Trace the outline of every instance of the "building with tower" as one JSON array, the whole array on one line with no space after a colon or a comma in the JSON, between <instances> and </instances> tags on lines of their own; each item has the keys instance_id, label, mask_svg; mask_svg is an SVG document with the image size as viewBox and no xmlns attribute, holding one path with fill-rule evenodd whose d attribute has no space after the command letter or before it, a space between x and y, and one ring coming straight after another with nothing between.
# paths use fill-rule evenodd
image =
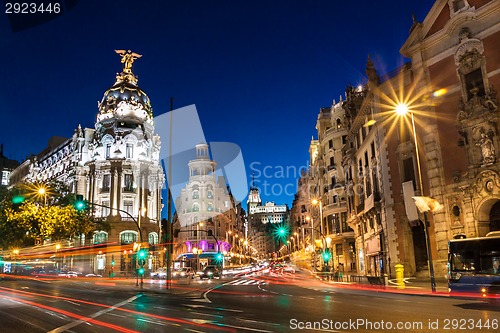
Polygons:
<instances>
[{"instance_id":1,"label":"building with tower","mask_svg":"<svg viewBox=\"0 0 500 333\"><path fill-rule=\"evenodd\" d=\"M252 184L249 193L247 201L248 219L248 229L246 237L248 241L256 251L254 251L260 254L269 257L269 254L277 250L273 233L274 229L282 225L288 226L290 213L287 205L277 205L273 202L267 202L263 204L260 196L259 189Z\"/></svg>"},{"instance_id":2,"label":"building with tower","mask_svg":"<svg viewBox=\"0 0 500 333\"><path fill-rule=\"evenodd\" d=\"M55 137L50 140L47 148L39 154L27 160L17 169L13 171L11 178L18 182L44 182L55 180L65 183L73 193L83 196L88 202L94 217L107 220L112 228L108 231L96 231L90 239L86 239L84 234L78 239L69 241L62 247L112 244L90 255L88 260L74 270L103 274L111 270L116 274L130 275L136 268L135 258L132 254L134 243L141 243L143 247L151 248L159 242L162 201L161 193L165 179L159 160L160 146L160 137L155 133L152 108L148 96L138 85L138 80L132 71L132 63L141 55L128 51L116 51L121 57L124 66L122 71L116 75L115 82L105 93L98 105L98 111L94 128L82 128L79 124L70 139ZM147 268L152 269L159 265L158 251L151 251L147 263Z\"/></svg>"},{"instance_id":3,"label":"building with tower","mask_svg":"<svg viewBox=\"0 0 500 333\"><path fill-rule=\"evenodd\" d=\"M176 246L174 250L174 257L178 260L184 260L184 266L196 267L199 269L208 264L215 258L215 254L221 253L226 254L230 252L232 247L229 241L229 231L233 229L236 219L236 208L224 177L216 174L216 162L210 158L209 147L207 143L196 144L196 154L195 159L189 161L188 165L190 178L175 201L176 212L178 219L175 225L177 236Z\"/></svg>"}]
</instances>

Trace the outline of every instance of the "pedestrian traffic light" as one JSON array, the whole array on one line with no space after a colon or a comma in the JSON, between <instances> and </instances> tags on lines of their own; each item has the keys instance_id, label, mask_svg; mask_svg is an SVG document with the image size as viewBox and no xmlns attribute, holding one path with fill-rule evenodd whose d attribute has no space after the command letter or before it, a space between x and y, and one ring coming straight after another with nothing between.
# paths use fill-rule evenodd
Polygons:
<instances>
[{"instance_id":1,"label":"pedestrian traffic light","mask_svg":"<svg viewBox=\"0 0 500 333\"><path fill-rule=\"evenodd\" d=\"M329 251L327 250L323 252L322 256L325 262L327 262L331 259L331 255Z\"/></svg>"},{"instance_id":2,"label":"pedestrian traffic light","mask_svg":"<svg viewBox=\"0 0 500 333\"><path fill-rule=\"evenodd\" d=\"M77 211L81 211L85 209L87 205L86 204L85 199L84 201L83 195L76 195L76 199L74 205L74 206Z\"/></svg>"}]
</instances>

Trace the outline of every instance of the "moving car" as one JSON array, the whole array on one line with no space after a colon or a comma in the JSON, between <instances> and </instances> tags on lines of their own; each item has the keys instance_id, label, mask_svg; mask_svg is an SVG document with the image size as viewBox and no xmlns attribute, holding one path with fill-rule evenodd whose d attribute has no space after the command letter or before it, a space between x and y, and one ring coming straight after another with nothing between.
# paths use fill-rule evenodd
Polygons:
<instances>
[{"instance_id":1,"label":"moving car","mask_svg":"<svg viewBox=\"0 0 500 333\"><path fill-rule=\"evenodd\" d=\"M159 268L157 271L153 272L151 272L151 278L154 279L166 279L167 274L166 269L167 268Z\"/></svg>"},{"instance_id":2,"label":"moving car","mask_svg":"<svg viewBox=\"0 0 500 333\"><path fill-rule=\"evenodd\" d=\"M205 267L200 275L200 279L205 279L203 278L211 279L215 277L219 277L220 278L222 274L221 273L220 269L216 266L214 265L210 265Z\"/></svg>"},{"instance_id":3,"label":"moving car","mask_svg":"<svg viewBox=\"0 0 500 333\"><path fill-rule=\"evenodd\" d=\"M195 275L194 272L194 270L190 267L183 267L173 272L173 277L176 278L189 278L193 279Z\"/></svg>"}]
</instances>

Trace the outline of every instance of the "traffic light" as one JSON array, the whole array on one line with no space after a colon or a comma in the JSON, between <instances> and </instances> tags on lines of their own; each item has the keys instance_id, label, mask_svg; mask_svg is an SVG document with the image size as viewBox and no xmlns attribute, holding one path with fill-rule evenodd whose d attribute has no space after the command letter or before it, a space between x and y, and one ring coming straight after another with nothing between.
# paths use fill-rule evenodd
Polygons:
<instances>
[{"instance_id":1,"label":"traffic light","mask_svg":"<svg viewBox=\"0 0 500 333\"><path fill-rule=\"evenodd\" d=\"M221 253L217 253L215 257L216 262L220 263L221 262L223 261L224 255Z\"/></svg>"},{"instance_id":2,"label":"traffic light","mask_svg":"<svg viewBox=\"0 0 500 333\"><path fill-rule=\"evenodd\" d=\"M138 259L146 259L147 257L147 250L145 249L140 249L138 252L137 257L138 255Z\"/></svg>"},{"instance_id":3,"label":"traffic light","mask_svg":"<svg viewBox=\"0 0 500 333\"><path fill-rule=\"evenodd\" d=\"M86 204L85 199L84 201L83 195L76 195L76 199L74 205L74 206L77 211L81 211L85 209L87 205Z\"/></svg>"},{"instance_id":4,"label":"traffic light","mask_svg":"<svg viewBox=\"0 0 500 333\"><path fill-rule=\"evenodd\" d=\"M21 195L15 195L12 199L13 208L17 211L21 205L25 200L25 197Z\"/></svg>"},{"instance_id":5,"label":"traffic light","mask_svg":"<svg viewBox=\"0 0 500 333\"><path fill-rule=\"evenodd\" d=\"M284 227L280 227L278 230L279 237L280 236L285 236L286 234L286 229Z\"/></svg>"},{"instance_id":6,"label":"traffic light","mask_svg":"<svg viewBox=\"0 0 500 333\"><path fill-rule=\"evenodd\" d=\"M331 253L327 250L325 250L322 255L324 261L327 262L331 259Z\"/></svg>"},{"instance_id":7,"label":"traffic light","mask_svg":"<svg viewBox=\"0 0 500 333\"><path fill-rule=\"evenodd\" d=\"M143 269L145 268L141 267L138 269L138 274L140 275L144 275L145 270Z\"/></svg>"}]
</instances>

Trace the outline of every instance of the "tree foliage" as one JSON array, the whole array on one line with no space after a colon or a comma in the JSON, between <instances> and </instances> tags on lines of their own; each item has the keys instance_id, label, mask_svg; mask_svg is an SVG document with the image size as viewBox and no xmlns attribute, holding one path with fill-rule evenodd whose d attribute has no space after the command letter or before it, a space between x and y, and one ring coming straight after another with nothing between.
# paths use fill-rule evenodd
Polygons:
<instances>
[{"instance_id":1,"label":"tree foliage","mask_svg":"<svg viewBox=\"0 0 500 333\"><path fill-rule=\"evenodd\" d=\"M4 249L14 247L26 246L35 244L37 240L60 240L76 238L82 234L89 236L96 230L109 230L109 225L100 220L96 220L88 210L79 211L74 208L75 195L71 193L65 185L59 182L44 185L44 191L43 195L38 191L40 184L33 183L20 185L7 190L3 188L0 194L0 247ZM13 204L12 198L20 195L24 197L25 201L19 204Z\"/></svg>"}]
</instances>

